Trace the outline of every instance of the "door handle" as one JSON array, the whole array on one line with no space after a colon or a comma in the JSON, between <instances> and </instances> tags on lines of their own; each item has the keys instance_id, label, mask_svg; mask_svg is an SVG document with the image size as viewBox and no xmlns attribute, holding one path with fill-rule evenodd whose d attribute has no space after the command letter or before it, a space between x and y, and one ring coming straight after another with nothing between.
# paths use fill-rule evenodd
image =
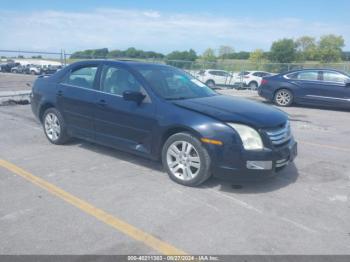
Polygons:
<instances>
[{"instance_id":1,"label":"door handle","mask_svg":"<svg viewBox=\"0 0 350 262\"><path fill-rule=\"evenodd\" d=\"M63 91L61 90L59 90L56 95L59 96L63 96Z\"/></svg>"},{"instance_id":2,"label":"door handle","mask_svg":"<svg viewBox=\"0 0 350 262\"><path fill-rule=\"evenodd\" d=\"M106 106L107 104L105 100L103 99L102 99L98 101L97 104L98 105L102 107Z\"/></svg>"}]
</instances>

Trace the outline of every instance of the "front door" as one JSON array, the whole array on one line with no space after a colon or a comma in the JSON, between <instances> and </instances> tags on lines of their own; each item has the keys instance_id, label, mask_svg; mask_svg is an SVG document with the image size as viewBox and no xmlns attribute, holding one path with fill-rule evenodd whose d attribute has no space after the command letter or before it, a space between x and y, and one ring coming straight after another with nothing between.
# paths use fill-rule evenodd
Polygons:
<instances>
[{"instance_id":1,"label":"front door","mask_svg":"<svg viewBox=\"0 0 350 262\"><path fill-rule=\"evenodd\" d=\"M136 79L131 72L122 67L105 65L101 72L101 76L99 85L100 91L95 99L97 107L95 114L95 120L96 140L100 143L130 151L137 152L141 154L148 154L151 152L152 136L152 131L156 123L155 116L155 106L150 99L141 85ZM140 91L147 96L140 105L133 101L125 101L122 94L126 91Z\"/></svg>"}]
</instances>

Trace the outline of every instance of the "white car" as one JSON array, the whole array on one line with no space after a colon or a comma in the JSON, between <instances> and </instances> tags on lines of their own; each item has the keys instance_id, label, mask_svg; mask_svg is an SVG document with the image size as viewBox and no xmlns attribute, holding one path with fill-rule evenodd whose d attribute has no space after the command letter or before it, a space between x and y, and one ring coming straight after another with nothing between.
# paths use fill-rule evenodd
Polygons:
<instances>
[{"instance_id":1,"label":"white car","mask_svg":"<svg viewBox=\"0 0 350 262\"><path fill-rule=\"evenodd\" d=\"M260 86L262 78L266 76L270 76L274 74L271 73L262 71L244 71L240 73L239 73L236 80L236 84L237 84L242 87L249 87L249 89L255 90Z\"/></svg>"},{"instance_id":2,"label":"white car","mask_svg":"<svg viewBox=\"0 0 350 262\"><path fill-rule=\"evenodd\" d=\"M215 88L217 86L226 86L231 87L235 84L235 80L236 78L230 73L224 70L210 69L206 69L208 70L200 70L195 76L197 79L204 83L209 87L211 88Z\"/></svg>"}]
</instances>

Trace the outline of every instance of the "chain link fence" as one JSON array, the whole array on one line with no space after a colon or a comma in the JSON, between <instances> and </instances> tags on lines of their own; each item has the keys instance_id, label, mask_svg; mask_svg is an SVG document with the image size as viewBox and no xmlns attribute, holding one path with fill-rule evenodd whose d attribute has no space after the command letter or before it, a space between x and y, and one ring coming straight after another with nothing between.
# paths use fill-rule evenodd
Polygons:
<instances>
[{"instance_id":1,"label":"chain link fence","mask_svg":"<svg viewBox=\"0 0 350 262\"><path fill-rule=\"evenodd\" d=\"M334 63L307 62L299 63L276 63L264 62L256 63L249 60L228 59L222 60L218 60L214 62L210 62L198 59L195 61L171 60L155 58L140 59L124 57L115 60L133 60L154 63L160 63L170 65L184 70L203 81L199 76L200 71L211 69L216 70L222 70L226 72L226 78L223 82L223 86L228 86L227 82L232 84L234 77L236 79L234 84L240 86L242 85L242 78L236 77L243 73L241 72L252 71L262 71L275 74L297 69L312 68L324 68L340 70L345 72L350 73L350 62ZM63 50L56 52L46 52L17 50L0 50L2 69L8 61L14 61L18 63L23 62L36 65L42 64L59 63L63 66L77 61L91 59L106 59L106 57L89 57L78 59L70 59L71 54L67 53ZM7 72L11 72L7 67ZM237 83L237 79L241 82Z\"/></svg>"}]
</instances>

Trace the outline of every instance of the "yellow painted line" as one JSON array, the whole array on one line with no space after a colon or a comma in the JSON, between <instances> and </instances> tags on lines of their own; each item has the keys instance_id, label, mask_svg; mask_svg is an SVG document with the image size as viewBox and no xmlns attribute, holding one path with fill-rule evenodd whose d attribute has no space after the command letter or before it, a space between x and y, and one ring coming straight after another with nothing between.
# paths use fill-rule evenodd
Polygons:
<instances>
[{"instance_id":1,"label":"yellow painted line","mask_svg":"<svg viewBox=\"0 0 350 262\"><path fill-rule=\"evenodd\" d=\"M22 177L52 194L60 198L81 210L90 215L94 217L117 230L134 239L143 243L149 247L165 255L185 255L186 253L167 243L149 234L106 212L102 210L97 208L85 201L78 198L71 194L48 182L41 178L37 177L15 165L7 161L0 159L0 166Z\"/></svg>"},{"instance_id":2,"label":"yellow painted line","mask_svg":"<svg viewBox=\"0 0 350 262\"><path fill-rule=\"evenodd\" d=\"M322 144L309 142L305 141L302 141L298 140L299 144L306 144L308 145L321 147L326 148L338 150L348 152L350 152L350 149L348 148L335 146L333 145Z\"/></svg>"}]
</instances>

